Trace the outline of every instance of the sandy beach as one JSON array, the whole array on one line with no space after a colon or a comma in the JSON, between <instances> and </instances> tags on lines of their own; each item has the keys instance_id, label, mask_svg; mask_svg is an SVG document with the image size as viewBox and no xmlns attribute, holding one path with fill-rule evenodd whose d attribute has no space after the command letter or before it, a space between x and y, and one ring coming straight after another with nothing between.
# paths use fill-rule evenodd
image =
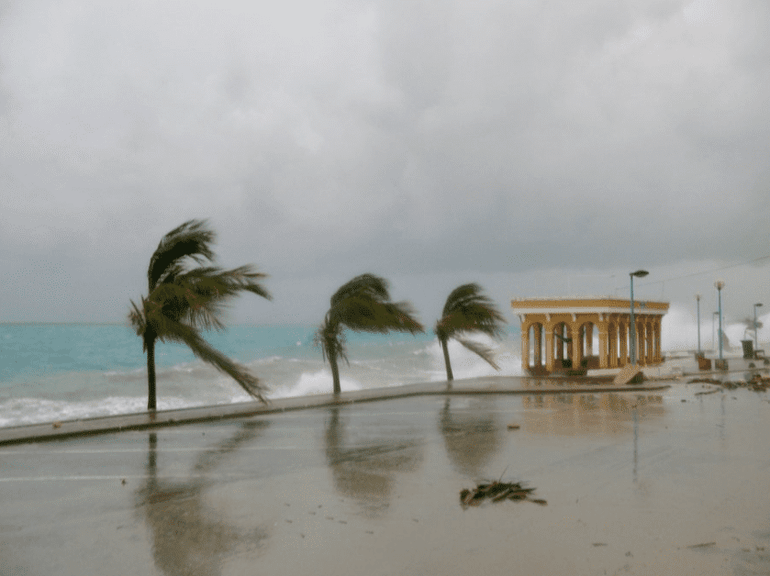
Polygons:
<instances>
[{"instance_id":1,"label":"sandy beach","mask_svg":"<svg viewBox=\"0 0 770 576\"><path fill-rule=\"evenodd\" d=\"M329 574L672 574L770 574L770 404L766 394L743 389L729 390L679 379L663 390L623 392L566 392L557 394L418 396L228 419L0 447L0 554L2 575L73 574ZM482 481L501 479L535 488L532 496L548 503L501 501L463 509L458 494Z\"/></svg>"}]
</instances>

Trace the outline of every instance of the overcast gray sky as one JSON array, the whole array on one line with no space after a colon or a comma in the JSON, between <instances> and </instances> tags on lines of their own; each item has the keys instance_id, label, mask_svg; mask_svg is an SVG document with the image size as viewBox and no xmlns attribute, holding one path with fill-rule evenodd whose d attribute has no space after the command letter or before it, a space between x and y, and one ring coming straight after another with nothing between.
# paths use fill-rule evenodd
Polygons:
<instances>
[{"instance_id":1,"label":"overcast gray sky","mask_svg":"<svg viewBox=\"0 0 770 576\"><path fill-rule=\"evenodd\" d=\"M412 300L426 324L432 324L450 290L462 282L479 281L506 311L511 297L586 294L627 296L629 271L645 267L651 276L634 284L639 298L660 298L694 310L694 293L703 292L704 317L715 303L714 279L725 278L725 311L737 317L750 315L753 302L770 301L770 75L770 4L765 0L325 0L243 1L229 0L0 0L0 321L122 321L130 301L145 292L147 261L163 234L189 218L208 218L219 234L218 253L224 267L252 262L268 275L274 302L245 297L232 309L233 322L320 322L332 292L355 274L369 271L389 278L395 298Z\"/></svg>"}]
</instances>

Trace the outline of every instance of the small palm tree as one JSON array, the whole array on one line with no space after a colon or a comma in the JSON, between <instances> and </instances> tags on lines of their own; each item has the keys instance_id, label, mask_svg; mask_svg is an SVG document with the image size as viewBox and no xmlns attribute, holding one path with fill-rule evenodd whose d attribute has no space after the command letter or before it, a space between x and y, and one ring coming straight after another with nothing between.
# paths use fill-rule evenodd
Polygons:
<instances>
[{"instance_id":1,"label":"small palm tree","mask_svg":"<svg viewBox=\"0 0 770 576\"><path fill-rule=\"evenodd\" d=\"M329 361L333 377L334 393L341 393L338 365L338 357L348 361L345 348L344 327L359 332L387 333L391 331L407 332L414 334L424 331L424 327L415 318L411 305L406 302L391 302L386 279L370 274L364 274L354 278L338 289L331 299L331 306L315 337L315 344L321 347L324 359Z\"/></svg>"},{"instance_id":2,"label":"small palm tree","mask_svg":"<svg viewBox=\"0 0 770 576\"><path fill-rule=\"evenodd\" d=\"M740 322L745 326L744 333L744 338L746 338L747 333L751 333L752 335L756 335L758 330L759 329L763 328L763 324L761 321L757 320L755 325L755 321L753 317L746 317Z\"/></svg>"},{"instance_id":3,"label":"small palm tree","mask_svg":"<svg viewBox=\"0 0 770 576\"><path fill-rule=\"evenodd\" d=\"M268 299L272 297L259 281L267 276L257 272L249 265L227 270L212 266L203 266L204 262L214 263L215 257L211 247L215 239L215 233L208 228L206 221L190 220L165 235L160 242L151 259L148 270L148 297L141 297L141 306L131 301L132 309L129 314L129 319L138 336L142 338L144 350L147 354L148 380L148 410L156 410L155 345L157 341L165 342L170 341L186 344L196 356L232 377L249 395L264 401L263 390L257 378L246 369L213 348L201 337L200 329L225 329L221 317L225 303L244 290ZM190 261L199 265L190 269Z\"/></svg>"},{"instance_id":4,"label":"small palm tree","mask_svg":"<svg viewBox=\"0 0 770 576\"><path fill-rule=\"evenodd\" d=\"M477 354L494 368L499 371L498 365L494 362L493 349L462 337L470 333L482 333L494 338L500 338L504 334L502 326L506 321L491 299L482 293L482 289L478 284L470 283L459 286L453 290L448 297L443 310L442 316L437 322L434 329L442 348L444 357L448 381L453 380L453 376L448 349L448 340L453 338L468 349Z\"/></svg>"}]
</instances>

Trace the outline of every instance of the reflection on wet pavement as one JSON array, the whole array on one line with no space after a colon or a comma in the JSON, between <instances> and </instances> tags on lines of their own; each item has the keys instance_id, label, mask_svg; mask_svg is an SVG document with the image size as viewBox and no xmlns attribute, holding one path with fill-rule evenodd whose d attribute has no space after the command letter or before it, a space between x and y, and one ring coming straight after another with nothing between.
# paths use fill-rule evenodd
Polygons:
<instances>
[{"instance_id":1,"label":"reflection on wet pavement","mask_svg":"<svg viewBox=\"0 0 770 576\"><path fill-rule=\"evenodd\" d=\"M451 409L452 397L447 397L439 416L439 429L443 438L447 453L452 464L458 471L472 478L478 478L494 454L500 447L502 436L502 427L496 418L494 397L485 397L473 400L471 409ZM456 398L454 404L459 404Z\"/></svg>"},{"instance_id":2,"label":"reflection on wet pavement","mask_svg":"<svg viewBox=\"0 0 770 576\"><path fill-rule=\"evenodd\" d=\"M268 538L266 530L258 526L249 531L239 530L227 524L216 511L209 508L203 502L206 490L214 484L214 479L209 476L215 469L226 464L226 457L237 451L240 446L258 439L268 423L245 421L234 435L212 448L200 453L192 468L192 474L184 482L164 479L158 475L158 458L157 435L153 431L148 434L147 476L144 484L137 489L135 494L136 510L149 526L152 537L152 551L156 566L166 574L212 576L220 574L223 560L237 549L248 550L257 547L262 539Z\"/></svg>"},{"instance_id":3,"label":"reflection on wet pavement","mask_svg":"<svg viewBox=\"0 0 770 576\"><path fill-rule=\"evenodd\" d=\"M341 494L353 498L360 506L366 515L376 516L388 507L396 473L415 471L423 459L423 439L415 436L414 430L401 430L387 429L388 436L371 438L366 436L366 429L357 428L354 432L347 433L344 419L340 413L342 409L337 406L330 408L324 435L326 460L331 471L335 488Z\"/></svg>"},{"instance_id":4,"label":"reflection on wet pavement","mask_svg":"<svg viewBox=\"0 0 770 576\"><path fill-rule=\"evenodd\" d=\"M626 433L630 432L634 414L646 418L658 418L663 416L665 412L662 395L653 394L627 394L606 393L602 394L574 394L530 395L521 397L524 410L521 422L526 431L539 434L578 435L583 434L600 435Z\"/></svg>"},{"instance_id":5,"label":"reflection on wet pavement","mask_svg":"<svg viewBox=\"0 0 770 576\"><path fill-rule=\"evenodd\" d=\"M632 392L601 394L408 398L174 427L153 432L139 431L0 449L0 574L220 575L259 574L342 576L365 574L622 574L766 574L770 565L768 466L770 459L770 395L741 389L697 396L705 387L682 384L660 394ZM500 480L536 488L549 505L505 501L462 510L457 496L480 480Z\"/></svg>"}]
</instances>

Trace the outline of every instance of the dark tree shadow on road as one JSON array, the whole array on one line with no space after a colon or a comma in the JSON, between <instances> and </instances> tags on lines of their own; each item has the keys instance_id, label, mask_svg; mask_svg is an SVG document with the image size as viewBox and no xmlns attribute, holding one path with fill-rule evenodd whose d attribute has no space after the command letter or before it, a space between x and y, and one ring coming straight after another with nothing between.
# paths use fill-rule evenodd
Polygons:
<instances>
[{"instance_id":1,"label":"dark tree shadow on road","mask_svg":"<svg viewBox=\"0 0 770 576\"><path fill-rule=\"evenodd\" d=\"M365 435L366 430L357 430L360 438L354 439L352 434L346 432L346 425L340 417L340 407L331 407L325 430L325 456L332 475L335 488L341 494L355 499L368 515L377 515L388 508L397 473L414 471L422 461L422 442L407 431L394 431L386 438L370 438Z\"/></svg>"},{"instance_id":2,"label":"dark tree shadow on road","mask_svg":"<svg viewBox=\"0 0 770 576\"><path fill-rule=\"evenodd\" d=\"M158 475L157 433L151 432L148 438L149 444L146 468L147 476L145 483L136 492L135 498L137 511L147 523L151 531L153 556L157 567L166 575L215 576L220 575L223 560L232 554L256 548L268 536L266 530L259 526L245 531L228 524L219 513L206 505L203 497L206 491L220 481L211 474L242 446L258 438L269 424L265 422L245 422L235 434L213 448L203 451L197 458L190 473L181 480L164 479Z\"/></svg>"},{"instance_id":3,"label":"dark tree shadow on road","mask_svg":"<svg viewBox=\"0 0 770 576\"><path fill-rule=\"evenodd\" d=\"M453 466L459 471L469 477L477 479L483 476L484 469L496 452L500 449L502 442L502 426L496 421L494 409L494 399L490 398L475 399L470 401L477 403L473 410L467 412L460 409L451 410L451 397L447 397L439 416L439 429L444 439L447 454Z\"/></svg>"}]
</instances>

